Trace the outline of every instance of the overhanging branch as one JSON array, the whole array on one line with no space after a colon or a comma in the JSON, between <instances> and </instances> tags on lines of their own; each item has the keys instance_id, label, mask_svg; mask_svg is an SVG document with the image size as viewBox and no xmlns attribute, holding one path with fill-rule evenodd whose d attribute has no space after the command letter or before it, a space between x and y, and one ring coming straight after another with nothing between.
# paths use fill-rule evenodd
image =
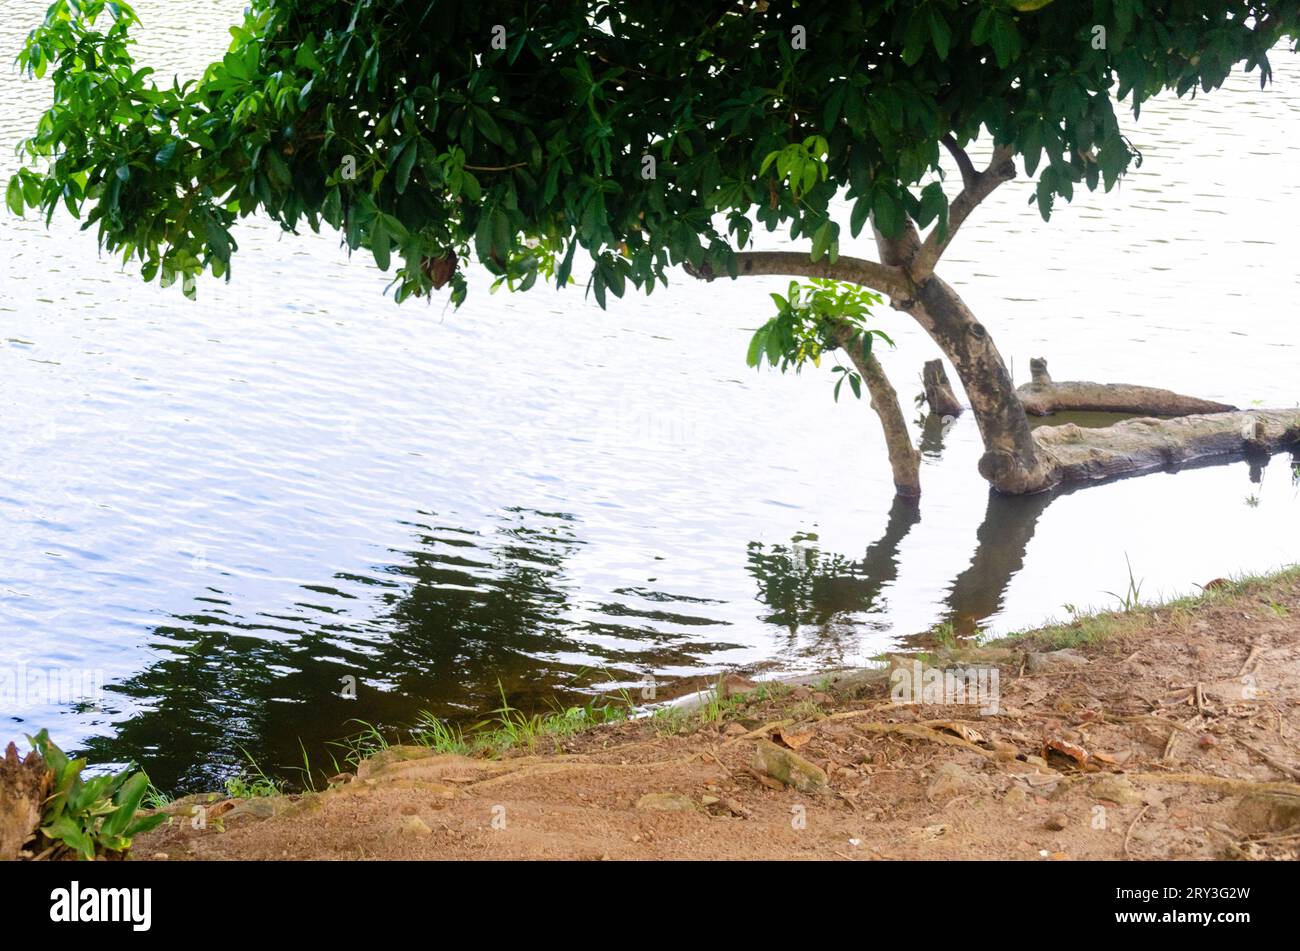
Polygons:
<instances>
[{"instance_id":1,"label":"overhanging branch","mask_svg":"<svg viewBox=\"0 0 1300 951\"><path fill-rule=\"evenodd\" d=\"M805 252L769 251L745 251L736 253L737 276L795 276L828 279L858 284L899 299L911 298L914 287L904 268L864 259L840 256L832 264L826 256L814 263ZM688 266L684 269L698 279L711 280L718 276L710 268L698 269Z\"/></svg>"}]
</instances>

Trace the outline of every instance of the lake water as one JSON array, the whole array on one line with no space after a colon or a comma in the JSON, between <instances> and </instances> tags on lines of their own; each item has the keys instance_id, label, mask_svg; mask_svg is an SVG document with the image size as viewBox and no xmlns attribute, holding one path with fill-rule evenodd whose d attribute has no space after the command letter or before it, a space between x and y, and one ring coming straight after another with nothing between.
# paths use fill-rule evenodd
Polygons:
<instances>
[{"instance_id":1,"label":"lake water","mask_svg":"<svg viewBox=\"0 0 1300 951\"><path fill-rule=\"evenodd\" d=\"M1146 597L1191 592L1199 581L1296 562L1300 495L1289 456L1158 474L1048 497L992 499L974 470L980 447L971 418L927 446L920 506L895 504L880 432L865 403L832 401L829 372L785 377L744 367L748 330L765 320L779 279L702 285L688 280L600 311L577 290L491 295L479 276L462 310L384 298L386 279L365 256L349 261L333 236L286 237L262 222L243 227L232 282L201 281L197 304L127 274L64 214L49 227L5 214L0 225L0 621L0 742L48 727L57 741L100 762L140 761L163 789L208 788L249 754L278 776L350 729L351 717L390 727L411 722L418 710L465 717L496 706L499 686L521 708L605 682L633 684L738 667L789 671L858 663L939 623L1002 632L1064 615L1064 605L1105 605L1136 576ZM1154 384L1236 404L1294 406L1299 397L1295 220L1300 220L1300 62L1279 53L1269 91L1247 76L1203 101L1154 103L1128 132L1147 160L1114 194L1083 197L1043 224L1023 180L1007 186L972 220L940 270L987 324L1022 381L1031 356L1046 356L1055 377ZM141 57L164 72L194 73L222 50L243 3L177 4L139 0ZM43 84L0 72L0 176L48 97ZM879 320L899 345L881 359L907 401L934 346L902 315L884 308ZM0 0L0 59L9 60L44 4ZM90 702L31 686L50 676L105 684ZM358 681L356 700L339 696L346 677Z\"/></svg>"}]
</instances>

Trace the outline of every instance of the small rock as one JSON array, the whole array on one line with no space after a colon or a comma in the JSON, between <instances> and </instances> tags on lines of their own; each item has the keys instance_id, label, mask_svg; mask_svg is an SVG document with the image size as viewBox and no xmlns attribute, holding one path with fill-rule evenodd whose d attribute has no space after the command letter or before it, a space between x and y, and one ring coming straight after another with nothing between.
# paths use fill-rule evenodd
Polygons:
<instances>
[{"instance_id":1,"label":"small rock","mask_svg":"<svg viewBox=\"0 0 1300 951\"><path fill-rule=\"evenodd\" d=\"M733 799L726 798L721 801L721 806L731 813L734 816L745 818L752 815L751 811Z\"/></svg>"},{"instance_id":2,"label":"small rock","mask_svg":"<svg viewBox=\"0 0 1300 951\"><path fill-rule=\"evenodd\" d=\"M927 798L931 800L952 798L976 785L976 780L966 769L953 762L948 762L941 765L936 769L934 778L927 789Z\"/></svg>"},{"instance_id":3,"label":"small rock","mask_svg":"<svg viewBox=\"0 0 1300 951\"><path fill-rule=\"evenodd\" d=\"M404 818L401 824L401 832L407 836L427 836L432 834L431 828L418 816L409 816Z\"/></svg>"},{"instance_id":4,"label":"small rock","mask_svg":"<svg viewBox=\"0 0 1300 951\"><path fill-rule=\"evenodd\" d=\"M642 795L636 804L636 809L641 810L674 812L697 811L699 807L689 796L680 793L666 792L653 792Z\"/></svg>"},{"instance_id":5,"label":"small rock","mask_svg":"<svg viewBox=\"0 0 1300 951\"><path fill-rule=\"evenodd\" d=\"M1282 793L1254 793L1243 796L1233 810L1234 825L1251 833L1280 832L1292 829L1300 824L1300 797Z\"/></svg>"},{"instance_id":6,"label":"small rock","mask_svg":"<svg viewBox=\"0 0 1300 951\"><path fill-rule=\"evenodd\" d=\"M1114 802L1121 805L1129 805L1143 802L1142 798L1127 779L1113 774L1102 775L1090 785L1090 792L1093 798Z\"/></svg>"},{"instance_id":7,"label":"small rock","mask_svg":"<svg viewBox=\"0 0 1300 951\"><path fill-rule=\"evenodd\" d=\"M1069 824L1069 817L1062 813L1051 816L1046 822L1046 828L1052 831L1061 831L1067 828Z\"/></svg>"},{"instance_id":8,"label":"small rock","mask_svg":"<svg viewBox=\"0 0 1300 951\"><path fill-rule=\"evenodd\" d=\"M831 696L826 693L818 691L811 694L810 698L813 702L824 706L829 705L833 702Z\"/></svg>"},{"instance_id":9,"label":"small rock","mask_svg":"<svg viewBox=\"0 0 1300 951\"><path fill-rule=\"evenodd\" d=\"M812 692L808 687L800 685L792 689L789 696L791 700L798 701L808 700L812 696Z\"/></svg>"},{"instance_id":10,"label":"small rock","mask_svg":"<svg viewBox=\"0 0 1300 951\"><path fill-rule=\"evenodd\" d=\"M269 818L285 810L290 803L281 797L275 796L273 797L262 797L241 801L228 811L226 818L231 819L242 816L248 816L260 819Z\"/></svg>"},{"instance_id":11,"label":"small rock","mask_svg":"<svg viewBox=\"0 0 1300 951\"><path fill-rule=\"evenodd\" d=\"M761 739L757 742L753 766L755 770L771 777L788 786L792 786L803 791L814 791L822 789L827 785L827 775L821 768L790 750L778 746L770 741Z\"/></svg>"},{"instance_id":12,"label":"small rock","mask_svg":"<svg viewBox=\"0 0 1300 951\"><path fill-rule=\"evenodd\" d=\"M1003 798L1003 802L1010 806L1021 806L1028 802L1029 795L1026 789L1022 786L1018 785L1013 785L1006 793Z\"/></svg>"},{"instance_id":13,"label":"small rock","mask_svg":"<svg viewBox=\"0 0 1300 951\"><path fill-rule=\"evenodd\" d=\"M1207 733L1202 735L1199 739L1198 744L1202 749L1208 749L1217 746L1217 741L1213 735Z\"/></svg>"},{"instance_id":14,"label":"small rock","mask_svg":"<svg viewBox=\"0 0 1300 951\"><path fill-rule=\"evenodd\" d=\"M720 693L722 698L728 698L750 692L757 688L757 683L735 674L727 674L722 679L720 685Z\"/></svg>"},{"instance_id":15,"label":"small rock","mask_svg":"<svg viewBox=\"0 0 1300 951\"><path fill-rule=\"evenodd\" d=\"M1027 654L1025 662L1026 671L1037 672L1061 666L1080 666L1088 663L1088 658L1077 650L1067 648L1061 650L1046 652L1031 652Z\"/></svg>"},{"instance_id":16,"label":"small rock","mask_svg":"<svg viewBox=\"0 0 1300 951\"><path fill-rule=\"evenodd\" d=\"M167 861L170 857L168 853L164 852L157 852L152 855L152 859L158 861Z\"/></svg>"},{"instance_id":17,"label":"small rock","mask_svg":"<svg viewBox=\"0 0 1300 951\"><path fill-rule=\"evenodd\" d=\"M726 723L722 730L723 735L728 736L733 736L742 735L748 732L743 724L733 721Z\"/></svg>"},{"instance_id":18,"label":"small rock","mask_svg":"<svg viewBox=\"0 0 1300 951\"><path fill-rule=\"evenodd\" d=\"M1019 755L1019 748L1015 745L1002 740L992 740L991 745L995 754L995 758L1000 761L1009 761L1017 759Z\"/></svg>"}]
</instances>

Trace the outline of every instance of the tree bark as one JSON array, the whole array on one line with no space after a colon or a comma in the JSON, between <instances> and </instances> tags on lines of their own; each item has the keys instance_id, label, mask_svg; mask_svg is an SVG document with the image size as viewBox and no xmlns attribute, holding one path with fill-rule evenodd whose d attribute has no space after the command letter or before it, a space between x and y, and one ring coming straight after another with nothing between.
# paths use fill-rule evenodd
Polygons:
<instances>
[{"instance_id":1,"label":"tree bark","mask_svg":"<svg viewBox=\"0 0 1300 951\"><path fill-rule=\"evenodd\" d=\"M1268 453L1300 444L1300 409L1284 410L1259 410L1183 416L1171 419L1135 418L1101 428L1085 428L1072 424L1038 427L1033 433L1041 453L1050 460L1057 482L1088 482L1221 457Z\"/></svg>"},{"instance_id":2,"label":"tree bark","mask_svg":"<svg viewBox=\"0 0 1300 951\"><path fill-rule=\"evenodd\" d=\"M933 274L918 285L916 296L899 306L912 315L936 343L957 371L977 422L985 448L978 470L996 491L1011 494L1027 494L1051 487L1056 481L1052 467L1039 458L1028 420L1005 364L986 329L976 319L953 289Z\"/></svg>"},{"instance_id":3,"label":"tree bark","mask_svg":"<svg viewBox=\"0 0 1300 951\"><path fill-rule=\"evenodd\" d=\"M0 861L17 860L25 844L36 835L45 801L51 790L52 774L40 756L34 750L20 760L15 744L10 743L0 761Z\"/></svg>"},{"instance_id":4,"label":"tree bark","mask_svg":"<svg viewBox=\"0 0 1300 951\"><path fill-rule=\"evenodd\" d=\"M937 359L925 362L923 370L924 398L931 413L940 417L957 417L963 412L964 408L953 392L941 360Z\"/></svg>"},{"instance_id":5,"label":"tree bark","mask_svg":"<svg viewBox=\"0 0 1300 951\"><path fill-rule=\"evenodd\" d=\"M896 392L873 353L863 354L860 337L846 328L837 333L838 344L846 351L867 386L871 407L878 417L884 434L897 495L917 498L921 493L919 469L921 456L913 444Z\"/></svg>"},{"instance_id":6,"label":"tree bark","mask_svg":"<svg viewBox=\"0 0 1300 951\"><path fill-rule=\"evenodd\" d=\"M1092 411L1167 416L1230 412L1237 410L1235 406L1183 395L1165 389L1128 384L1106 384L1083 381L1054 382L1049 375L1045 358L1035 358L1030 361L1032 381L1019 387L1017 392L1027 413L1037 416L1046 416L1059 411Z\"/></svg>"}]
</instances>

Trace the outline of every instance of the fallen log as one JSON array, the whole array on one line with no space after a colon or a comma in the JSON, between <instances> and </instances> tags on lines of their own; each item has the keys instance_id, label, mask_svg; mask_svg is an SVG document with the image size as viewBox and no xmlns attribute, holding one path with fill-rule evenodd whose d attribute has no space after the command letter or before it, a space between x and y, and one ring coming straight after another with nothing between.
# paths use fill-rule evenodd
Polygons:
<instances>
[{"instance_id":1,"label":"fallen log","mask_svg":"<svg viewBox=\"0 0 1300 951\"><path fill-rule=\"evenodd\" d=\"M953 392L941 360L936 359L925 362L923 370L924 399L931 413L939 417L957 417L963 412L964 408Z\"/></svg>"},{"instance_id":2,"label":"fallen log","mask_svg":"<svg viewBox=\"0 0 1300 951\"><path fill-rule=\"evenodd\" d=\"M1030 363L1032 380L1016 389L1026 413L1037 416L1044 416L1063 411L1091 411L1140 414L1147 416L1179 416L1228 412L1238 410L1235 406L1183 395L1166 389L1128 384L1106 384L1082 381L1054 382L1048 373L1045 358L1033 358Z\"/></svg>"},{"instance_id":3,"label":"fallen log","mask_svg":"<svg viewBox=\"0 0 1300 951\"><path fill-rule=\"evenodd\" d=\"M1032 434L1038 449L1052 473L1053 484L1094 481L1124 475L1130 475L1217 457L1268 453L1300 445L1300 408L1287 410L1256 410L1187 415L1171 419L1144 417L1123 421L1107 427L1089 428L1073 424L1037 427Z\"/></svg>"}]
</instances>

